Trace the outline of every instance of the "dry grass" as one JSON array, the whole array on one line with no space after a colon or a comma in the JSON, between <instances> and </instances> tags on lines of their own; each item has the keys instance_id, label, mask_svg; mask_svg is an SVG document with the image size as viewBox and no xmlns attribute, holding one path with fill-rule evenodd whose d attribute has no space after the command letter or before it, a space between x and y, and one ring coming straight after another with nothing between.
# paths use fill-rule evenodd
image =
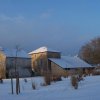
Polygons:
<instances>
[{"instance_id":1,"label":"dry grass","mask_svg":"<svg viewBox=\"0 0 100 100\"><path fill-rule=\"evenodd\" d=\"M32 82L32 89L35 90L36 89L36 85L35 82Z\"/></svg>"},{"instance_id":2,"label":"dry grass","mask_svg":"<svg viewBox=\"0 0 100 100\"><path fill-rule=\"evenodd\" d=\"M100 71L93 71L92 75L100 75Z\"/></svg>"},{"instance_id":3,"label":"dry grass","mask_svg":"<svg viewBox=\"0 0 100 100\"><path fill-rule=\"evenodd\" d=\"M77 77L73 76L71 76L71 85L76 89L78 89L78 82Z\"/></svg>"}]
</instances>

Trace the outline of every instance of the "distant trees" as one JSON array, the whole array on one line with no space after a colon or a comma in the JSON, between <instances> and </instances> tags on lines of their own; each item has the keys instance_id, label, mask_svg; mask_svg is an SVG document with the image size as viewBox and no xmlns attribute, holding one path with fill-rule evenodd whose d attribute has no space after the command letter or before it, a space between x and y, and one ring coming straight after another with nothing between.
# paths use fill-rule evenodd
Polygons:
<instances>
[{"instance_id":1,"label":"distant trees","mask_svg":"<svg viewBox=\"0 0 100 100\"><path fill-rule=\"evenodd\" d=\"M93 39L89 42L83 46L82 47L80 50L79 55L80 58L84 60L88 63L94 65L100 64L100 37L96 38Z\"/></svg>"}]
</instances>

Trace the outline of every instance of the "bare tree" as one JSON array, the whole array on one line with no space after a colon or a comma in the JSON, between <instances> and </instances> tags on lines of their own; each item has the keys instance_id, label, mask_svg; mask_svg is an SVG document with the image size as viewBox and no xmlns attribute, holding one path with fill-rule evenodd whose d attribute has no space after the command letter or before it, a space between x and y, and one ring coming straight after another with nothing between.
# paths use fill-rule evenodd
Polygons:
<instances>
[{"instance_id":1,"label":"bare tree","mask_svg":"<svg viewBox=\"0 0 100 100\"><path fill-rule=\"evenodd\" d=\"M16 68L17 66L18 61L17 63L18 52L22 49L18 46L20 45L16 45L15 50L15 75L17 70Z\"/></svg>"},{"instance_id":2,"label":"bare tree","mask_svg":"<svg viewBox=\"0 0 100 100\"><path fill-rule=\"evenodd\" d=\"M16 83L16 94L19 94L20 92L20 86L19 77L19 73L17 67L17 65L18 61L17 63L18 52L22 49L20 49L19 45L16 45L15 51L16 49L15 53L16 51L15 58L15 71Z\"/></svg>"},{"instance_id":3,"label":"bare tree","mask_svg":"<svg viewBox=\"0 0 100 100\"><path fill-rule=\"evenodd\" d=\"M84 60L88 63L94 65L100 64L100 37L96 38L95 38L83 46L82 47L80 50L79 55L80 58Z\"/></svg>"}]
</instances>

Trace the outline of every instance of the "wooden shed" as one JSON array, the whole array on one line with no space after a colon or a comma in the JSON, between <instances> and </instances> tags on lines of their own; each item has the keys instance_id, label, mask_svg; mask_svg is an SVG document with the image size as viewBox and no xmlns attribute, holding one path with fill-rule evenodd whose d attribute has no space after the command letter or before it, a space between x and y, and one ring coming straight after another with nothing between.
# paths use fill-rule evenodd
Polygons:
<instances>
[{"instance_id":1,"label":"wooden shed","mask_svg":"<svg viewBox=\"0 0 100 100\"><path fill-rule=\"evenodd\" d=\"M84 61L79 58L80 57L74 56L76 57L66 56L61 56L61 58L60 59L50 58L49 59L50 63L51 61L51 69L52 75L59 76L67 76L78 73L79 69L80 70L84 73L87 74L91 73L94 68L94 67L88 64Z\"/></svg>"}]
</instances>

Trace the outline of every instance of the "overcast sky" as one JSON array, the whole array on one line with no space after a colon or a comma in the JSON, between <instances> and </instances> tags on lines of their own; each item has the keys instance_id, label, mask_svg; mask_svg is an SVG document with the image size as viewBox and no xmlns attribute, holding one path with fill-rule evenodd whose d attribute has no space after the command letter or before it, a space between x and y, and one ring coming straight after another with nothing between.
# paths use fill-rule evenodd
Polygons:
<instances>
[{"instance_id":1,"label":"overcast sky","mask_svg":"<svg viewBox=\"0 0 100 100\"><path fill-rule=\"evenodd\" d=\"M53 49L61 51L63 54L70 55L76 55L78 52L81 46L88 42L90 40L100 35L100 0L0 0L0 44L2 47L9 48L14 48L16 44L20 45L20 47L21 47L29 51L30 51L42 46L46 46Z\"/></svg>"}]
</instances>

